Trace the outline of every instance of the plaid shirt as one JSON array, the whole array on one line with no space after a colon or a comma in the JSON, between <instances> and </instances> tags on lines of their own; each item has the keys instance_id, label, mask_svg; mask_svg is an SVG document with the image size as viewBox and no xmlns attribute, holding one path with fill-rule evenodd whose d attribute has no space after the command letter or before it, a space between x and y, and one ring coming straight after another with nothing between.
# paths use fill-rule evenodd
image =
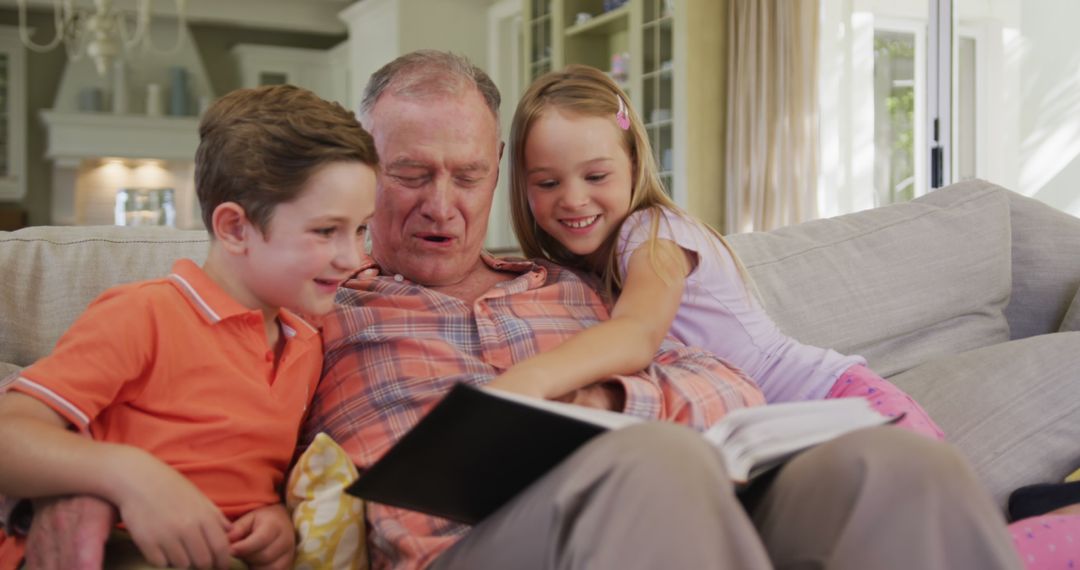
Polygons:
<instances>
[{"instance_id":1,"label":"plaid shirt","mask_svg":"<svg viewBox=\"0 0 1080 570\"><path fill-rule=\"evenodd\" d=\"M483 385L513 364L555 346L580 331L609 317L608 311L598 294L579 275L556 266L525 261L503 261L485 256L484 261L495 270L517 274L514 278L497 284L471 304L410 282L387 276L349 281L338 297L338 309L324 322L325 368L301 442L307 443L319 432L325 432L343 447L361 470L369 467L399 440L456 382ZM625 413L646 418L673 421L703 429L721 418L730 409L765 403L756 385L738 370L702 350L687 348L669 339L647 369L639 374L613 377L626 391ZM374 568L422 569L469 531L467 526L419 513L371 503L367 507L370 553Z\"/></svg>"}]
</instances>

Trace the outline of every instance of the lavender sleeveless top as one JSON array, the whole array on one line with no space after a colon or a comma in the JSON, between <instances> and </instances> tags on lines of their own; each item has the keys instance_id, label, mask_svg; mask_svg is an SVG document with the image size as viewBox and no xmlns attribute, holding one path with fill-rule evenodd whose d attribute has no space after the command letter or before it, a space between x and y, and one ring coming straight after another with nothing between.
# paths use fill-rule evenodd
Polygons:
<instances>
[{"instance_id":1,"label":"lavender sleeveless top","mask_svg":"<svg viewBox=\"0 0 1080 570\"><path fill-rule=\"evenodd\" d=\"M682 301L669 333L687 345L704 348L741 369L757 382L770 403L824 398L838 377L851 366L866 363L862 357L843 355L833 350L802 344L782 332L748 291L728 249L707 230L671 211L665 210L659 224L658 238L674 241L685 250L696 254L697 264L687 278ZM630 255L648 239L653 214L649 209L630 214L622 226L617 244L621 273L625 275Z\"/></svg>"}]
</instances>

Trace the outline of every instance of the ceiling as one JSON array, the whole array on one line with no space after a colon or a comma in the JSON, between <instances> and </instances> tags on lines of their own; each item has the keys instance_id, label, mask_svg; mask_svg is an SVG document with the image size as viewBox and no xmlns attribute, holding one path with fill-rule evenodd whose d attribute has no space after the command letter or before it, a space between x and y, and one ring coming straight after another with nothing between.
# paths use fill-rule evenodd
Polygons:
<instances>
[{"instance_id":1,"label":"ceiling","mask_svg":"<svg viewBox=\"0 0 1080 570\"><path fill-rule=\"evenodd\" d=\"M187 19L192 22L233 25L247 27L334 34L343 34L347 32L345 25L337 16L340 11L357 0L187 0ZM176 14L176 0L152 0L151 5L155 14ZM51 10L55 0L26 0L31 10ZM133 11L137 0L113 0L117 8ZM17 0L0 0L0 8L16 9ZM74 0L77 6L91 8L94 3L90 0Z\"/></svg>"}]
</instances>

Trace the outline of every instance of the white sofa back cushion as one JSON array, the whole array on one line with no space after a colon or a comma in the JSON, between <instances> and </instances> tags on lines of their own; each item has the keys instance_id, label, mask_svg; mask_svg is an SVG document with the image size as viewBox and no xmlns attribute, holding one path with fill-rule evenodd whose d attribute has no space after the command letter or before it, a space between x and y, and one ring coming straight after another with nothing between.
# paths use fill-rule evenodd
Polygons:
<instances>
[{"instance_id":1,"label":"white sofa back cushion","mask_svg":"<svg viewBox=\"0 0 1080 570\"><path fill-rule=\"evenodd\" d=\"M1009 299L1011 278L1009 199L1006 191L985 183L940 193L933 204L916 201L760 233L732 235L729 240L749 270L768 310L782 330L803 342L866 357L872 369L885 376L896 374L937 356L955 353L1009 340L1009 328L1003 312Z\"/></svg>"},{"instance_id":2,"label":"white sofa back cushion","mask_svg":"<svg viewBox=\"0 0 1080 570\"><path fill-rule=\"evenodd\" d=\"M0 232L0 267L4 268L6 278L0 288L0 361L25 366L50 352L61 335L92 300L110 287L121 283L160 277L167 274L176 258L188 257L202 264L207 252L207 234L203 231L182 231L168 228L80 227L41 226L27 228L13 232Z\"/></svg>"}]
</instances>

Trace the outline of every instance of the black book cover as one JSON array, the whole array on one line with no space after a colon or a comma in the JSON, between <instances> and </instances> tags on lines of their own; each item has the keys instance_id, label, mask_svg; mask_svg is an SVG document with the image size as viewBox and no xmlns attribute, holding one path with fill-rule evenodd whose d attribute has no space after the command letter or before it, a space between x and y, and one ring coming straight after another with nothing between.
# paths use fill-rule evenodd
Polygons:
<instances>
[{"instance_id":1,"label":"black book cover","mask_svg":"<svg viewBox=\"0 0 1080 570\"><path fill-rule=\"evenodd\" d=\"M349 493L367 500L417 511L469 524L475 524L496 510L554 467L589 439L607 430L601 426L506 399L465 384L457 384L416 426L347 489Z\"/></svg>"}]
</instances>

